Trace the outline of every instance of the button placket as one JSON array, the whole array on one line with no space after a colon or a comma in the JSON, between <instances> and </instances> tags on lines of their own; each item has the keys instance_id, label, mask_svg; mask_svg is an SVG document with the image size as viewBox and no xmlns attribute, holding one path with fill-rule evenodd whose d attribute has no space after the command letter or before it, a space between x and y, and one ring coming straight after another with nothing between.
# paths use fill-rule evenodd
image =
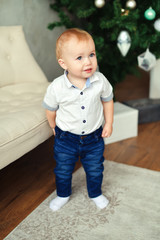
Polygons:
<instances>
[{"instance_id":1,"label":"button placket","mask_svg":"<svg viewBox=\"0 0 160 240\"><path fill-rule=\"evenodd\" d=\"M80 96L80 103L81 113L82 125L82 129L81 133L84 134L85 134L85 132L86 124L85 126L86 120L86 110L85 112L86 109L84 100L85 98L84 99L84 94L82 90L80 93L81 98Z\"/></svg>"}]
</instances>

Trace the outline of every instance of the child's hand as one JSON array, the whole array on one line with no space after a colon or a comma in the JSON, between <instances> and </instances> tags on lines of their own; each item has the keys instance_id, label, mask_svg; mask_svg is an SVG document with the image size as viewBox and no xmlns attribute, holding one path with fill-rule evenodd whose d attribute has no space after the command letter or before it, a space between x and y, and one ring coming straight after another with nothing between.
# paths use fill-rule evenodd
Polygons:
<instances>
[{"instance_id":1,"label":"child's hand","mask_svg":"<svg viewBox=\"0 0 160 240\"><path fill-rule=\"evenodd\" d=\"M108 124L106 122L103 128L102 135L103 139L105 137L110 137L112 133L112 124Z\"/></svg>"},{"instance_id":2,"label":"child's hand","mask_svg":"<svg viewBox=\"0 0 160 240\"><path fill-rule=\"evenodd\" d=\"M54 137L55 135L55 128L52 128L53 132Z\"/></svg>"}]
</instances>

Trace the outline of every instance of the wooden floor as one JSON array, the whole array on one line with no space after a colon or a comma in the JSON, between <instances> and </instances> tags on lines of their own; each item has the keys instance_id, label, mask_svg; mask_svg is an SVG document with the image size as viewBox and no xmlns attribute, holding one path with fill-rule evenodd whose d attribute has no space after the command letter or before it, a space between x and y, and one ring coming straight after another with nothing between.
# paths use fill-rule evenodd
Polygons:
<instances>
[{"instance_id":1,"label":"wooden floor","mask_svg":"<svg viewBox=\"0 0 160 240\"><path fill-rule=\"evenodd\" d=\"M32 151L0 171L0 239L3 239L12 230L32 211L47 197L55 190L55 182L53 173L53 169L55 165L52 155L54 154L52 152L54 140L55 139L51 138ZM160 140L159 136L160 130L160 122L156 122L152 123L138 125L139 132L137 137L115 143L110 144L106 146L104 155L106 159L117 162L160 171ZM149 75L144 72L140 80L132 76L128 76L125 81L117 85L115 92L116 101L122 101L148 97L149 79ZM76 168L80 166L78 162Z\"/></svg>"}]
</instances>

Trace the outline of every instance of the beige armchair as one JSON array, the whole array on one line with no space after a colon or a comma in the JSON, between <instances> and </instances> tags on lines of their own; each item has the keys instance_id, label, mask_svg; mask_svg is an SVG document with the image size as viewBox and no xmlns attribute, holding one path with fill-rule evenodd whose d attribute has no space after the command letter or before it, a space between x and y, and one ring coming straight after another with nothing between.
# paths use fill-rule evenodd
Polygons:
<instances>
[{"instance_id":1,"label":"beige armchair","mask_svg":"<svg viewBox=\"0 0 160 240\"><path fill-rule=\"evenodd\" d=\"M45 116L45 112L42 106L42 102L46 89L49 84L44 74L34 59L26 42L22 26L8 26L6 27L0 27L0 169L1 169L17 159L47 139L52 135L52 131L49 126Z\"/></svg>"}]
</instances>

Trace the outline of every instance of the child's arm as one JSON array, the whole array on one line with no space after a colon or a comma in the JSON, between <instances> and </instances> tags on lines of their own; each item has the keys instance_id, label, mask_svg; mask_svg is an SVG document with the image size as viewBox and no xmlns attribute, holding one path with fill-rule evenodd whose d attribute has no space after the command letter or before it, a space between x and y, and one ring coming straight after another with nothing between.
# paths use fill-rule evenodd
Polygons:
<instances>
[{"instance_id":1,"label":"child's arm","mask_svg":"<svg viewBox=\"0 0 160 240\"><path fill-rule=\"evenodd\" d=\"M108 102L103 102L102 100L103 106L104 116L105 122L102 133L102 137L110 137L112 133L113 116L114 108L114 107L113 100L112 100Z\"/></svg>"},{"instance_id":2,"label":"child's arm","mask_svg":"<svg viewBox=\"0 0 160 240\"><path fill-rule=\"evenodd\" d=\"M55 123L56 115L56 111L52 111L46 110L46 116L48 120L49 124L53 131L54 136L55 135L55 131L56 121Z\"/></svg>"}]
</instances>

